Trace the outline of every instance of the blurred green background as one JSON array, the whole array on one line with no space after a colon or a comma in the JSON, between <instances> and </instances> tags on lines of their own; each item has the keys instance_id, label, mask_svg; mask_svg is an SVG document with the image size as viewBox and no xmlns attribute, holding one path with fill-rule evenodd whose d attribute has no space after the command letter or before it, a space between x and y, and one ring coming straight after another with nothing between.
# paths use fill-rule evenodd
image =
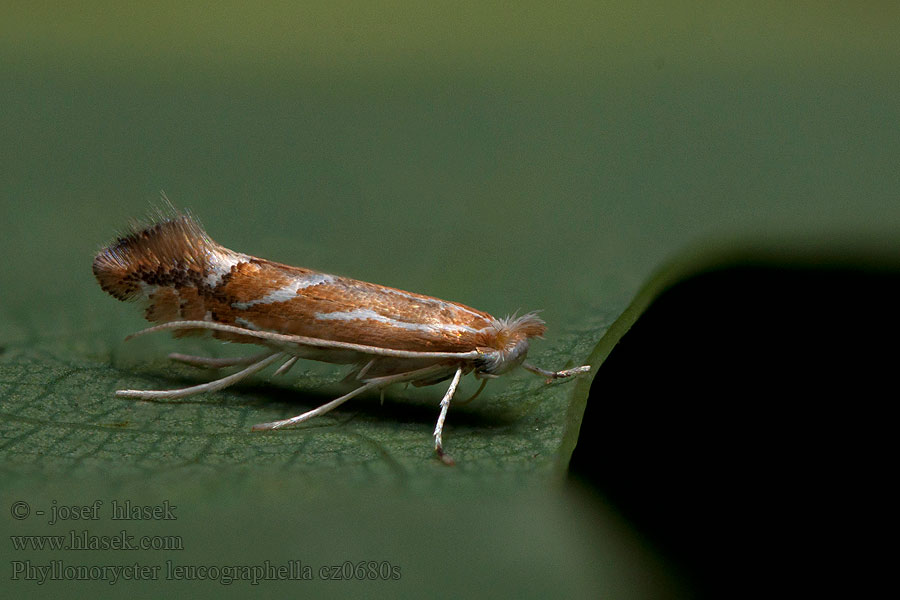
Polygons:
<instances>
[{"instance_id":1,"label":"blurred green background","mask_svg":"<svg viewBox=\"0 0 900 600\"><path fill-rule=\"evenodd\" d=\"M895 4L679 2L486 3L226 3L222 4L6 3L0 10L0 174L0 369L2 502L77 503L116 498L181 504L184 517L164 531L191 540L180 562L338 561L391 559L407 565L399 584L352 587L376 594L590 595L599 591L621 596L678 591L676 577L598 501L574 496L560 485L577 433L590 381L547 388L523 375L490 385L479 403L450 412L445 441L461 465L452 471L434 463L429 444L439 390L393 394L382 410L374 400L352 403L321 426L277 436L249 435L251 424L300 412L331 397L338 373L311 366L280 382L257 384L176 406L136 403L111 396L119 386L156 388L203 375L165 365L166 350L226 352L215 344L156 339L124 344L121 338L142 326L140 311L103 295L90 274L91 256L129 222L147 214L163 190L176 206L193 210L216 240L238 251L460 301L498 315L541 308L550 329L530 356L548 368L599 362L664 283L740 252L787 258L846 252L874 261L896 259L900 184L900 45ZM245 594L248 586L163 581L161 590ZM78 582L63 589L86 595L137 583ZM93 564L122 562L121 554L61 555L64 560ZM351 587L317 581L299 590L343 596ZM61 529L6 519L19 535ZM50 553L13 551L10 560L50 561ZM262 590L293 591L290 584L263 583ZM18 580L14 589L55 591Z\"/></svg>"}]
</instances>

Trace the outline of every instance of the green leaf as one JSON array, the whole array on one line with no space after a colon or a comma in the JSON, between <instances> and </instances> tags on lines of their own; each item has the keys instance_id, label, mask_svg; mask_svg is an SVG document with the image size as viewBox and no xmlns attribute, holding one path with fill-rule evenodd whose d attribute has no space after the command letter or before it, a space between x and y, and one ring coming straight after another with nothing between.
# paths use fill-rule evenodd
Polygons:
<instances>
[{"instance_id":1,"label":"green leaf","mask_svg":"<svg viewBox=\"0 0 900 600\"><path fill-rule=\"evenodd\" d=\"M275 432L250 432L252 424L284 418L320 405L340 394L336 375L301 369L276 382L260 376L253 383L195 397L166 401L143 401L113 396L116 389L176 388L214 377L210 372L166 363L164 349L187 346L208 347L213 354L221 351L216 342L133 343L140 349L125 349L121 344L109 355L92 360L57 338L48 343L30 341L8 344L2 356L5 455L8 467L54 475L80 476L101 470L111 475L146 477L176 469L199 473L265 471L313 480L323 476L331 480L335 468L351 473L354 479L378 481L418 479L439 481L448 476L433 454L432 432L442 389L389 388L382 406L376 393L299 427ZM560 472L560 446L565 432L567 407L575 391L587 393L577 385L547 384L537 377L525 375L495 384L485 401L452 408L446 432L446 447L458 461L457 476L482 477L499 473L548 477ZM573 364L558 352L550 355L560 367ZM109 304L109 311L130 308ZM472 381L470 393L478 388Z\"/></svg>"},{"instance_id":2,"label":"green leaf","mask_svg":"<svg viewBox=\"0 0 900 600\"><path fill-rule=\"evenodd\" d=\"M761 10L723 6L705 12L612 10L587 2L562 12L544 3L501 11L479 5L467 11L309 7L231 8L215 14L141 9L127 15L90 2L83 12L12 10L0 21L0 77L5 83L0 132L4 185L0 195L0 413L0 502L84 504L127 497L149 504L169 500L185 507L175 531L191 542L190 560L260 561L260 556L304 558L322 564L389 554L407 562L402 590L441 595L438 581L471 578L470 594L489 591L495 570L516 583L503 589L535 595L582 595L600 589L649 595L672 582L607 509L560 492L592 379L548 385L525 372L493 381L475 403L450 408L444 440L458 466L449 469L434 458L431 436L443 387L390 389L382 406L377 396L361 397L297 429L253 434L252 424L298 414L339 395L342 372L329 366L299 365L285 378L264 373L237 387L181 401L147 402L114 397L121 388L164 389L204 380L209 374L165 361L169 351L223 356L254 350L203 340L156 337L124 342L125 336L143 327L139 309L103 295L90 274L92 255L131 219L145 217L163 189L176 206L192 210L217 241L238 251L462 302L497 315L541 309L549 331L528 358L546 369L600 363L659 290L687 274L738 256L817 257L846 250L894 262L900 218L897 121L896 35L888 35L890 22L777 6ZM15 533L58 532L59 527L8 518ZM193 581L183 589L208 593L226 588ZM592 401L628 402L604 396L600 379ZM96 554L90 561L123 561L120 554ZM49 554L13 552L13 556L46 561ZM344 595L349 588L323 585L315 590ZM118 525L106 518L90 526L98 530ZM133 555L159 565L159 553Z\"/></svg>"}]
</instances>

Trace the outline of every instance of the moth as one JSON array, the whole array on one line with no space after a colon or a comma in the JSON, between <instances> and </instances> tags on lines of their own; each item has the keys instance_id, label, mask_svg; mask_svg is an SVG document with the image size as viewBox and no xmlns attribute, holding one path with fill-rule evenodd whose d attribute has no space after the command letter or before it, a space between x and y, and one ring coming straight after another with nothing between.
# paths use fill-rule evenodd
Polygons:
<instances>
[{"instance_id":1,"label":"moth","mask_svg":"<svg viewBox=\"0 0 900 600\"><path fill-rule=\"evenodd\" d=\"M224 341L256 344L265 348L264 352L243 358L215 358L172 353L171 359L203 368L244 367L239 371L206 383L173 390L118 390L116 396L146 399L172 399L223 389L275 363L281 363L274 374L285 374L300 358L352 366L348 379L359 384L354 390L312 410L287 419L254 425L252 430L273 430L295 425L331 411L355 396L402 382L424 387L450 379L433 434L436 454L445 464L454 463L443 447L442 436L447 413L462 376L471 373L481 381L477 396L487 381L520 366L551 381L589 372L589 365L558 371L544 370L525 361L531 338L542 337L546 325L535 313L499 318L459 303L299 267L295 267L233 251L215 243L190 214L175 212L144 227L135 227L96 255L92 270L102 289L119 300L145 300L147 321L158 324L127 337L168 330L177 336L206 331Z\"/></svg>"}]
</instances>

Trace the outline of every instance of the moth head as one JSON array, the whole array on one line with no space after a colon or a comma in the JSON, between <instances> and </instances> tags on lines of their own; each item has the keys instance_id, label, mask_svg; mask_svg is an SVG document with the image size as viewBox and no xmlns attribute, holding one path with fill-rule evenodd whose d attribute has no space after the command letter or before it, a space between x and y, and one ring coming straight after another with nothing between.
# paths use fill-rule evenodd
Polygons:
<instances>
[{"instance_id":1,"label":"moth head","mask_svg":"<svg viewBox=\"0 0 900 600\"><path fill-rule=\"evenodd\" d=\"M536 313L532 312L518 317L514 315L501 319L493 318L485 346L478 349L483 351L484 355L477 367L477 372L489 375L500 375L520 365L526 357L529 347L529 339L533 337L541 337L545 330L544 321L539 318Z\"/></svg>"}]
</instances>

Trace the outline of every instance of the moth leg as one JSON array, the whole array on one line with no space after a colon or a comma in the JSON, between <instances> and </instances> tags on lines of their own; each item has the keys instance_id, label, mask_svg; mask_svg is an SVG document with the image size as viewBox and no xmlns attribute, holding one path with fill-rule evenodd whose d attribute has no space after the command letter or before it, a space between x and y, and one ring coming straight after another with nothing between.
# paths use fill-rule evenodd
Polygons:
<instances>
[{"instance_id":1,"label":"moth leg","mask_svg":"<svg viewBox=\"0 0 900 600\"><path fill-rule=\"evenodd\" d=\"M355 378L358 380L363 381L365 375L368 371L375 363L375 359L372 359L356 373Z\"/></svg>"},{"instance_id":2,"label":"moth leg","mask_svg":"<svg viewBox=\"0 0 900 600\"><path fill-rule=\"evenodd\" d=\"M296 356L292 356L275 371L274 375L283 375L287 373L300 358Z\"/></svg>"},{"instance_id":3,"label":"moth leg","mask_svg":"<svg viewBox=\"0 0 900 600\"><path fill-rule=\"evenodd\" d=\"M441 366L431 366L425 368L398 374L369 379L365 381L363 385L340 397L305 413L287 419L254 425L250 430L259 431L279 429L284 427L301 423L315 417L326 413L336 408L350 399L368 390L382 387L401 381L426 377L441 369Z\"/></svg>"},{"instance_id":4,"label":"moth leg","mask_svg":"<svg viewBox=\"0 0 900 600\"><path fill-rule=\"evenodd\" d=\"M265 352L251 356L235 358L216 358L182 354L180 353L170 353L168 356L169 359L198 367L213 368L218 368L242 365L248 365L256 362L270 355L270 352Z\"/></svg>"},{"instance_id":5,"label":"moth leg","mask_svg":"<svg viewBox=\"0 0 900 600\"><path fill-rule=\"evenodd\" d=\"M315 417L326 413L336 408L345 402L362 393L377 386L375 383L367 383L340 397L305 413L283 420L257 424L250 429L256 431L272 430L301 423Z\"/></svg>"},{"instance_id":6,"label":"moth leg","mask_svg":"<svg viewBox=\"0 0 900 600\"><path fill-rule=\"evenodd\" d=\"M241 371L213 381L185 388L172 390L116 390L116 396L146 399L170 399L179 398L206 392L219 390L229 386L264 368L283 357L282 352L275 352L266 355L262 358Z\"/></svg>"},{"instance_id":7,"label":"moth leg","mask_svg":"<svg viewBox=\"0 0 900 600\"><path fill-rule=\"evenodd\" d=\"M354 390L319 407L288 419L266 423L259 423L251 427L251 431L266 431L298 424L333 410L348 400L357 396L369 390L381 388L402 381L412 381L426 379L437 373L441 372L447 368L438 364L398 374L379 377L373 377L364 381L362 385ZM458 383L463 368L459 368L454 382Z\"/></svg>"},{"instance_id":8,"label":"moth leg","mask_svg":"<svg viewBox=\"0 0 900 600\"><path fill-rule=\"evenodd\" d=\"M557 379L562 379L586 373L590 371L590 365L586 365L560 371L551 371L540 368L526 362L521 365L530 372L546 377L546 382L549 383Z\"/></svg>"},{"instance_id":9,"label":"moth leg","mask_svg":"<svg viewBox=\"0 0 900 600\"><path fill-rule=\"evenodd\" d=\"M444 452L442 442L442 436L444 424L451 400L458 386L462 373L462 367L458 367L448 389L440 403L441 409L433 435L435 439L435 451L442 462L447 465L454 465L455 461L450 456Z\"/></svg>"},{"instance_id":10,"label":"moth leg","mask_svg":"<svg viewBox=\"0 0 900 600\"><path fill-rule=\"evenodd\" d=\"M465 405L471 402L477 398L481 393L485 387L487 383L488 379L484 377L481 382L480 386L476 392L466 400L457 402L457 405Z\"/></svg>"}]
</instances>

